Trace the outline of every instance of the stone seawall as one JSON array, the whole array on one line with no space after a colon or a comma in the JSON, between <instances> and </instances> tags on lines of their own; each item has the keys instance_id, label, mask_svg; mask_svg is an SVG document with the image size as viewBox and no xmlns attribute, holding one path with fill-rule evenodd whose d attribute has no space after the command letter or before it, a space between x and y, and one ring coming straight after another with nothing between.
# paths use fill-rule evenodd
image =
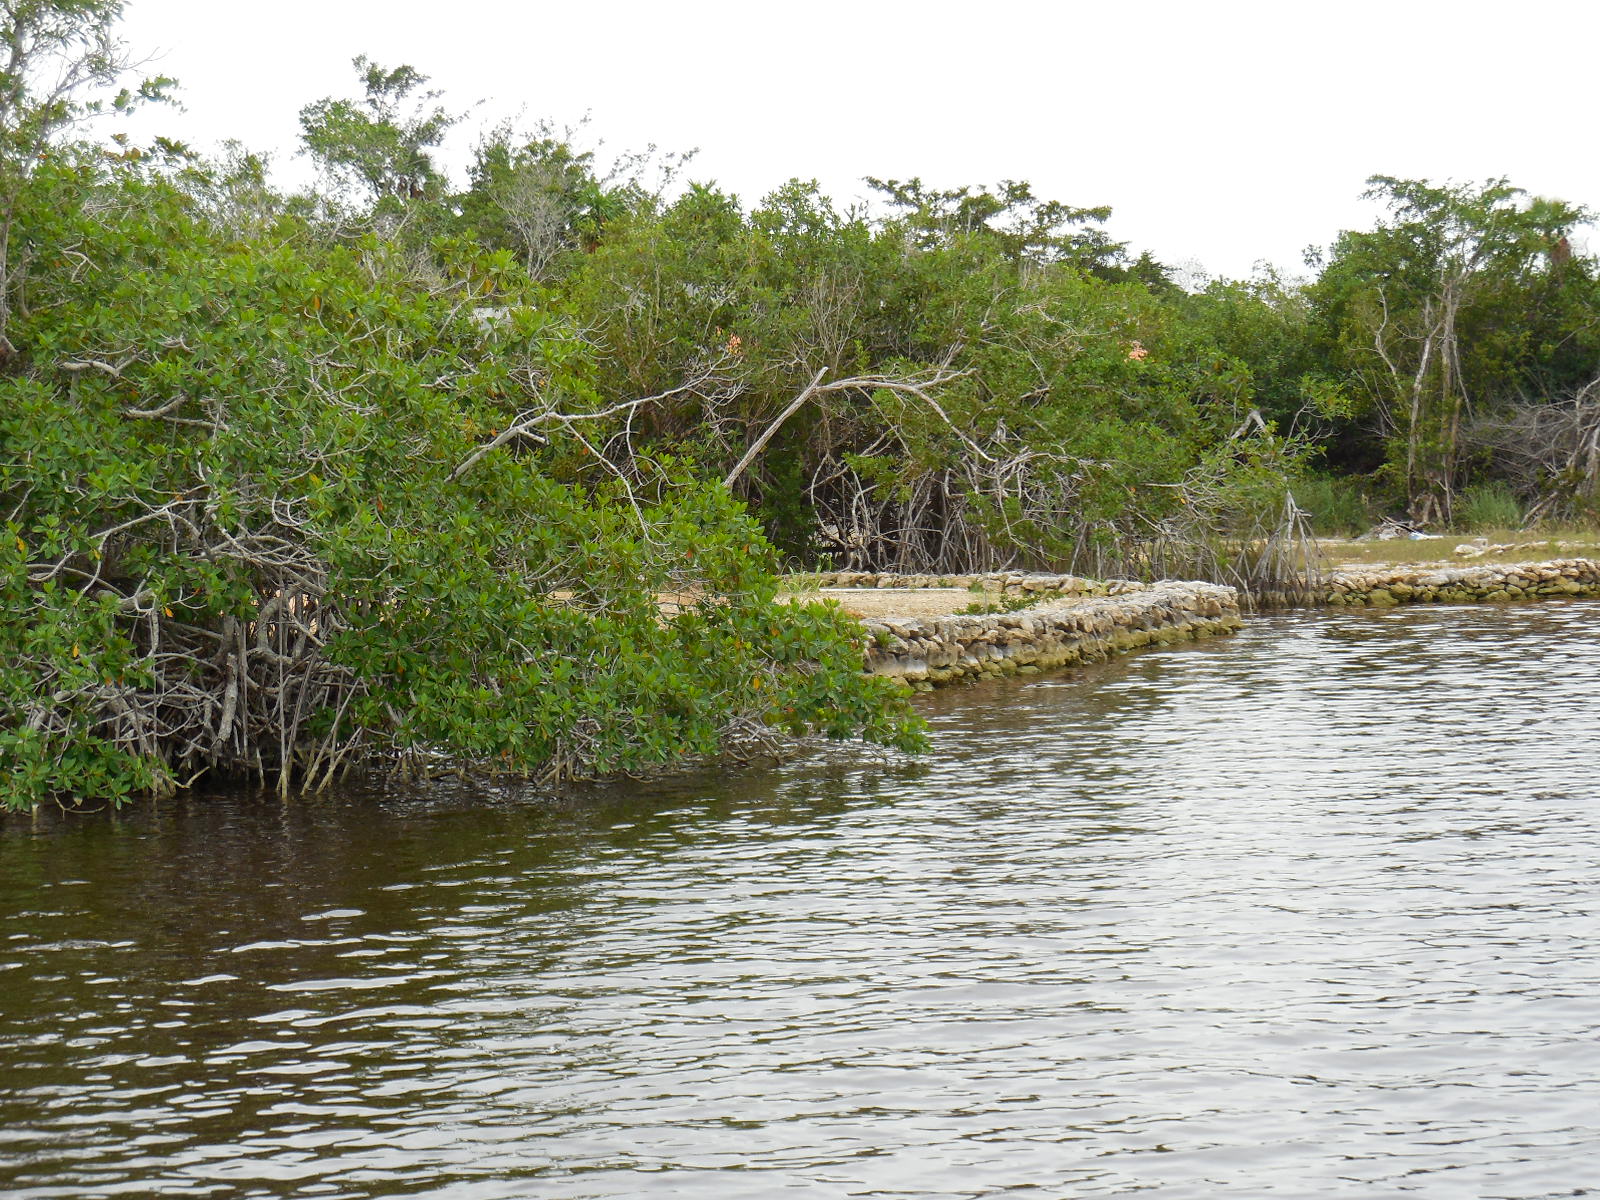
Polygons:
<instances>
[{"instance_id":1,"label":"stone seawall","mask_svg":"<svg viewBox=\"0 0 1600 1200\"><path fill-rule=\"evenodd\" d=\"M933 589L962 589L993 598L1038 597L1038 603L1020 611L970 615L865 617L866 669L873 673L899 678L918 690L986 676L1026 674L1103 659L1130 649L1234 632L1243 624L1240 594L1233 588L1201 582L1093 580L1075 576L1000 572L977 575L914 575L887 573L827 572L796 579L806 589L835 589L871 595L895 590L926 593ZM1311 601L1331 606L1390 606L1409 603L1501 602L1566 597L1600 597L1600 560L1572 558L1536 563L1463 566L1409 565L1343 569L1326 574Z\"/></svg>"},{"instance_id":2,"label":"stone seawall","mask_svg":"<svg viewBox=\"0 0 1600 1200\"><path fill-rule=\"evenodd\" d=\"M1563 559L1540 563L1494 564L1461 567L1409 566L1336 571L1325 578L1323 602L1336 606L1390 606L1408 603L1453 603L1514 601L1553 597L1600 597L1600 562L1590 559Z\"/></svg>"},{"instance_id":3,"label":"stone seawall","mask_svg":"<svg viewBox=\"0 0 1600 1200\"><path fill-rule=\"evenodd\" d=\"M1086 592L1018 612L926 618L881 618L862 621L867 633L867 670L901 679L920 691L959 680L995 675L1034 674L1046 669L1102 659L1115 652L1231 632L1242 624L1237 591L1231 588L1203 583L1167 582L1134 586L1116 596Z\"/></svg>"}]
</instances>

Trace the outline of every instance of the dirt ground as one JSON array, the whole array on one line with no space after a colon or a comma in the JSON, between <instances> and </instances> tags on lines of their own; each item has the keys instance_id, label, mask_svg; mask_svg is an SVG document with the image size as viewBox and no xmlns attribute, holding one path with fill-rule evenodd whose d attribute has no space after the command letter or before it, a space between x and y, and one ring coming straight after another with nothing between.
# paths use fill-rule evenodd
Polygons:
<instances>
[{"instance_id":1,"label":"dirt ground","mask_svg":"<svg viewBox=\"0 0 1600 1200\"><path fill-rule=\"evenodd\" d=\"M1600 538L1588 532L1560 532L1553 536L1514 531L1494 531L1482 536L1490 551L1483 554L1456 554L1456 547L1474 544L1477 534L1451 534L1414 540L1402 539L1360 542L1342 539L1323 539L1319 541L1326 563L1334 568L1421 564L1458 565L1544 561L1561 558L1600 556Z\"/></svg>"},{"instance_id":2,"label":"dirt ground","mask_svg":"<svg viewBox=\"0 0 1600 1200\"><path fill-rule=\"evenodd\" d=\"M1476 534L1452 534L1417 540L1364 541L1321 539L1324 570L1360 569L1388 565L1469 565L1542 561L1570 557L1600 557L1600 538L1585 532L1562 532L1553 537L1510 531L1487 534L1488 554L1456 555L1456 547L1473 543ZM932 618L956 614L985 599L983 594L959 588L895 589L824 588L784 594L783 601L825 598L836 600L845 611L859 618L910 617Z\"/></svg>"},{"instance_id":3,"label":"dirt ground","mask_svg":"<svg viewBox=\"0 0 1600 1200\"><path fill-rule=\"evenodd\" d=\"M906 617L939 617L956 614L984 597L967 589L953 588L905 589L858 589L824 588L783 596L787 600L832 599L838 601L845 611L859 618Z\"/></svg>"}]
</instances>

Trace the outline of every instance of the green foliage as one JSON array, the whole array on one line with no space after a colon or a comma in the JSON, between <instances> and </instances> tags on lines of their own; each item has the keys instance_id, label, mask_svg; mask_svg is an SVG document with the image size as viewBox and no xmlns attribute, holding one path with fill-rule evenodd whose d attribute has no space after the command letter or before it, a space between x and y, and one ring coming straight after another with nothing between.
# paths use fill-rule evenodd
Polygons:
<instances>
[{"instance_id":1,"label":"green foliage","mask_svg":"<svg viewBox=\"0 0 1600 1200\"><path fill-rule=\"evenodd\" d=\"M1297 504L1308 513L1311 526L1320 537L1353 536L1366 532L1382 519L1382 506L1375 503L1369 485L1358 477L1319 475L1309 475L1294 482L1293 493Z\"/></svg>"},{"instance_id":2,"label":"green foliage","mask_svg":"<svg viewBox=\"0 0 1600 1200\"><path fill-rule=\"evenodd\" d=\"M128 71L127 57L112 30L123 8L122 0L17 0L0 8L0 363L15 352L8 335L15 292L27 265L13 262L23 195L39 165L48 161L58 140L82 120L110 111L127 113L144 102L164 99L172 81L163 77L146 79L135 88L123 87L109 100L92 92L117 85ZM125 135L114 139L121 148L117 153L138 157L139 150L127 148Z\"/></svg>"},{"instance_id":3,"label":"green foliage","mask_svg":"<svg viewBox=\"0 0 1600 1200\"><path fill-rule=\"evenodd\" d=\"M492 128L476 145L468 190L452 199L458 223L470 239L482 247L511 250L534 280L555 281L566 275L582 254L593 253L606 237L609 224L654 204L692 154L657 155L653 147L643 152L623 155L606 167L597 161L596 151L579 148L582 127L562 129L541 121L529 133L517 134L508 123Z\"/></svg>"},{"instance_id":4,"label":"green foliage","mask_svg":"<svg viewBox=\"0 0 1600 1200\"><path fill-rule=\"evenodd\" d=\"M1589 511L1600 488L1594 445L1598 272L1565 239L1586 212L1491 181L1477 188L1374 176L1389 213L1373 230L1342 233L1316 281L1216 281L1192 295L1104 230L1110 211L1040 199L1026 182L932 190L918 179L873 181L893 212L874 221L795 179L749 207L710 184L646 185L650 152L604 165L568 131L494 129L481 139L464 191L445 178L433 156L458 119L417 70L356 60L363 95L304 107L304 144L342 195L279 196L261 160L239 147L208 164L175 143L70 145L63 136L83 116L161 95L161 80L101 101L79 91L117 76L116 0L28 0L0 16L11 57L0 91L0 615L0 803L159 793L211 770L315 787L358 763L421 771L458 763L547 777L649 769L809 730L913 748L921 734L896 687L861 676L860 626L829 605L775 603L778 564L950 573L1023 565L1091 573L1190 573L1275 589L1292 571L1306 509L1322 532L1367 528L1377 498L1503 525L1520 494L1540 513Z\"/></svg>"},{"instance_id":5,"label":"green foliage","mask_svg":"<svg viewBox=\"0 0 1600 1200\"><path fill-rule=\"evenodd\" d=\"M352 62L363 84L364 95L358 100L327 97L306 106L299 112L304 148L335 179L365 190L372 200L404 200L436 195L443 183L430 154L461 117L434 103L441 94L424 88L429 78L407 65L386 69L361 56Z\"/></svg>"},{"instance_id":6,"label":"green foliage","mask_svg":"<svg viewBox=\"0 0 1600 1200\"><path fill-rule=\"evenodd\" d=\"M1022 611L1036 606L1053 597L1046 593L1023 593L1016 595L1008 595L998 594L982 600L975 601L958 611L962 614L969 615L984 615Z\"/></svg>"},{"instance_id":7,"label":"green foliage","mask_svg":"<svg viewBox=\"0 0 1600 1200\"><path fill-rule=\"evenodd\" d=\"M1181 299L1186 334L1196 359L1235 364L1241 382L1247 380L1251 403L1269 420L1286 429L1309 418L1330 416L1331 388L1307 376L1316 369L1314 353L1307 336L1308 309L1302 292L1268 271L1246 281L1212 281L1204 290Z\"/></svg>"},{"instance_id":8,"label":"green foliage","mask_svg":"<svg viewBox=\"0 0 1600 1200\"><path fill-rule=\"evenodd\" d=\"M410 274L410 257L372 236L341 246L285 213L257 240L211 224L191 194L199 168L180 182L140 166L89 159L44 173L33 201L50 243L72 250L81 270L44 272L31 284L37 304L17 335L31 368L0 381L0 499L13 518L5 539L0 798L17 806L56 796L122 798L212 769L317 783L351 761L466 762L545 776L651 769L783 729L917 746L920 737L897 692L860 674L859 627L831 608L775 604L775 553L728 494L670 464L639 464L632 484L561 482L555 476L581 449L555 420L545 433L481 452L525 413L532 381L553 413L590 401L588 348L561 319L535 312L520 276L499 259L438 247L451 276L424 288ZM484 299L514 314L487 335L473 314ZM95 204L61 203L75 193L93 193Z\"/></svg>"},{"instance_id":9,"label":"green foliage","mask_svg":"<svg viewBox=\"0 0 1600 1200\"><path fill-rule=\"evenodd\" d=\"M1386 436L1387 465L1418 521L1448 521L1451 496L1471 466L1466 454L1469 416L1514 404L1529 396L1549 397L1579 390L1593 375L1593 357L1581 351L1595 317L1595 266L1572 257L1567 235L1589 216L1583 208L1527 195L1498 178L1474 187L1374 176L1367 196L1384 201L1390 213L1373 231L1341 233L1311 294L1315 323L1332 365L1366 401Z\"/></svg>"},{"instance_id":10,"label":"green foliage","mask_svg":"<svg viewBox=\"0 0 1600 1200\"><path fill-rule=\"evenodd\" d=\"M905 226L923 249L933 249L967 237L989 240L1008 261L1016 265L1069 261L1084 269L1110 272L1122 261L1125 244L1113 241L1098 226L1110 218L1110 207L1075 207L1059 201L1039 199L1026 181L1005 180L996 189L964 187L940 191L927 188L918 177L906 181L870 178L866 182L904 213ZM1153 266L1146 256L1143 269Z\"/></svg>"},{"instance_id":11,"label":"green foliage","mask_svg":"<svg viewBox=\"0 0 1600 1200\"><path fill-rule=\"evenodd\" d=\"M791 553L822 553L857 566L955 570L985 568L1018 556L1037 562L1072 561L1092 546L1137 536L1172 505L1171 491L1200 445L1237 425L1249 384L1219 355L1197 368L1181 316L1141 281L1112 282L1079 263L1107 264L1061 245L1020 250L997 229L1012 206L1048 223L1106 214L1041 208L1023 184L995 193L916 194L930 209L875 226L856 213L839 211L809 183L793 180L745 215L730 197L697 187L663 210L645 206L609 227L596 251L577 262L559 289L568 310L601 344L595 385L600 394L661 396L634 414L634 435L690 456L720 474L815 380L830 386L792 415L738 485L774 540ZM937 388L899 385L937 379Z\"/></svg>"}]
</instances>

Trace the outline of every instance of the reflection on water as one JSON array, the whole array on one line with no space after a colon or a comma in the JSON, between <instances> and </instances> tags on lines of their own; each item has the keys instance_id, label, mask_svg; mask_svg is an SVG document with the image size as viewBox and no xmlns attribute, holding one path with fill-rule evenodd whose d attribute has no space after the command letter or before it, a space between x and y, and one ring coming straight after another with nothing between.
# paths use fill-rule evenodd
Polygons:
<instances>
[{"instance_id":1,"label":"reflection on water","mask_svg":"<svg viewBox=\"0 0 1600 1200\"><path fill-rule=\"evenodd\" d=\"M1232 639L1152 653L1029 683L1000 682L928 697L938 749L922 767L830 758L759 775L609 791L558 806L531 795L379 794L289 804L224 798L87 818L0 822L0 1191L9 1197L563 1197L1391 1196L1543 1197L1580 1194L1600 1180L1600 814L1600 610L1577 604L1271 616Z\"/></svg>"}]
</instances>

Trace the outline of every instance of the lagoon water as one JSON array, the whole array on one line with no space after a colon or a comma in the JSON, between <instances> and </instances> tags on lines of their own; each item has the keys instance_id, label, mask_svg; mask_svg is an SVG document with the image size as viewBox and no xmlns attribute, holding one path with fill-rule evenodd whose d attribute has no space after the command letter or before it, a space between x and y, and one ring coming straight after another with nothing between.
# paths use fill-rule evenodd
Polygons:
<instances>
[{"instance_id":1,"label":"lagoon water","mask_svg":"<svg viewBox=\"0 0 1600 1200\"><path fill-rule=\"evenodd\" d=\"M292 802L225 796L92 816L0 820L0 1194L18 1200L144 1196L369 1198L810 1197L1540 1197L1600 1194L1600 605L1552 604L1272 615L1229 637L1023 682L1000 681L927 697L937 749L919 766L839 752L763 772L606 789L569 801L441 788Z\"/></svg>"}]
</instances>

